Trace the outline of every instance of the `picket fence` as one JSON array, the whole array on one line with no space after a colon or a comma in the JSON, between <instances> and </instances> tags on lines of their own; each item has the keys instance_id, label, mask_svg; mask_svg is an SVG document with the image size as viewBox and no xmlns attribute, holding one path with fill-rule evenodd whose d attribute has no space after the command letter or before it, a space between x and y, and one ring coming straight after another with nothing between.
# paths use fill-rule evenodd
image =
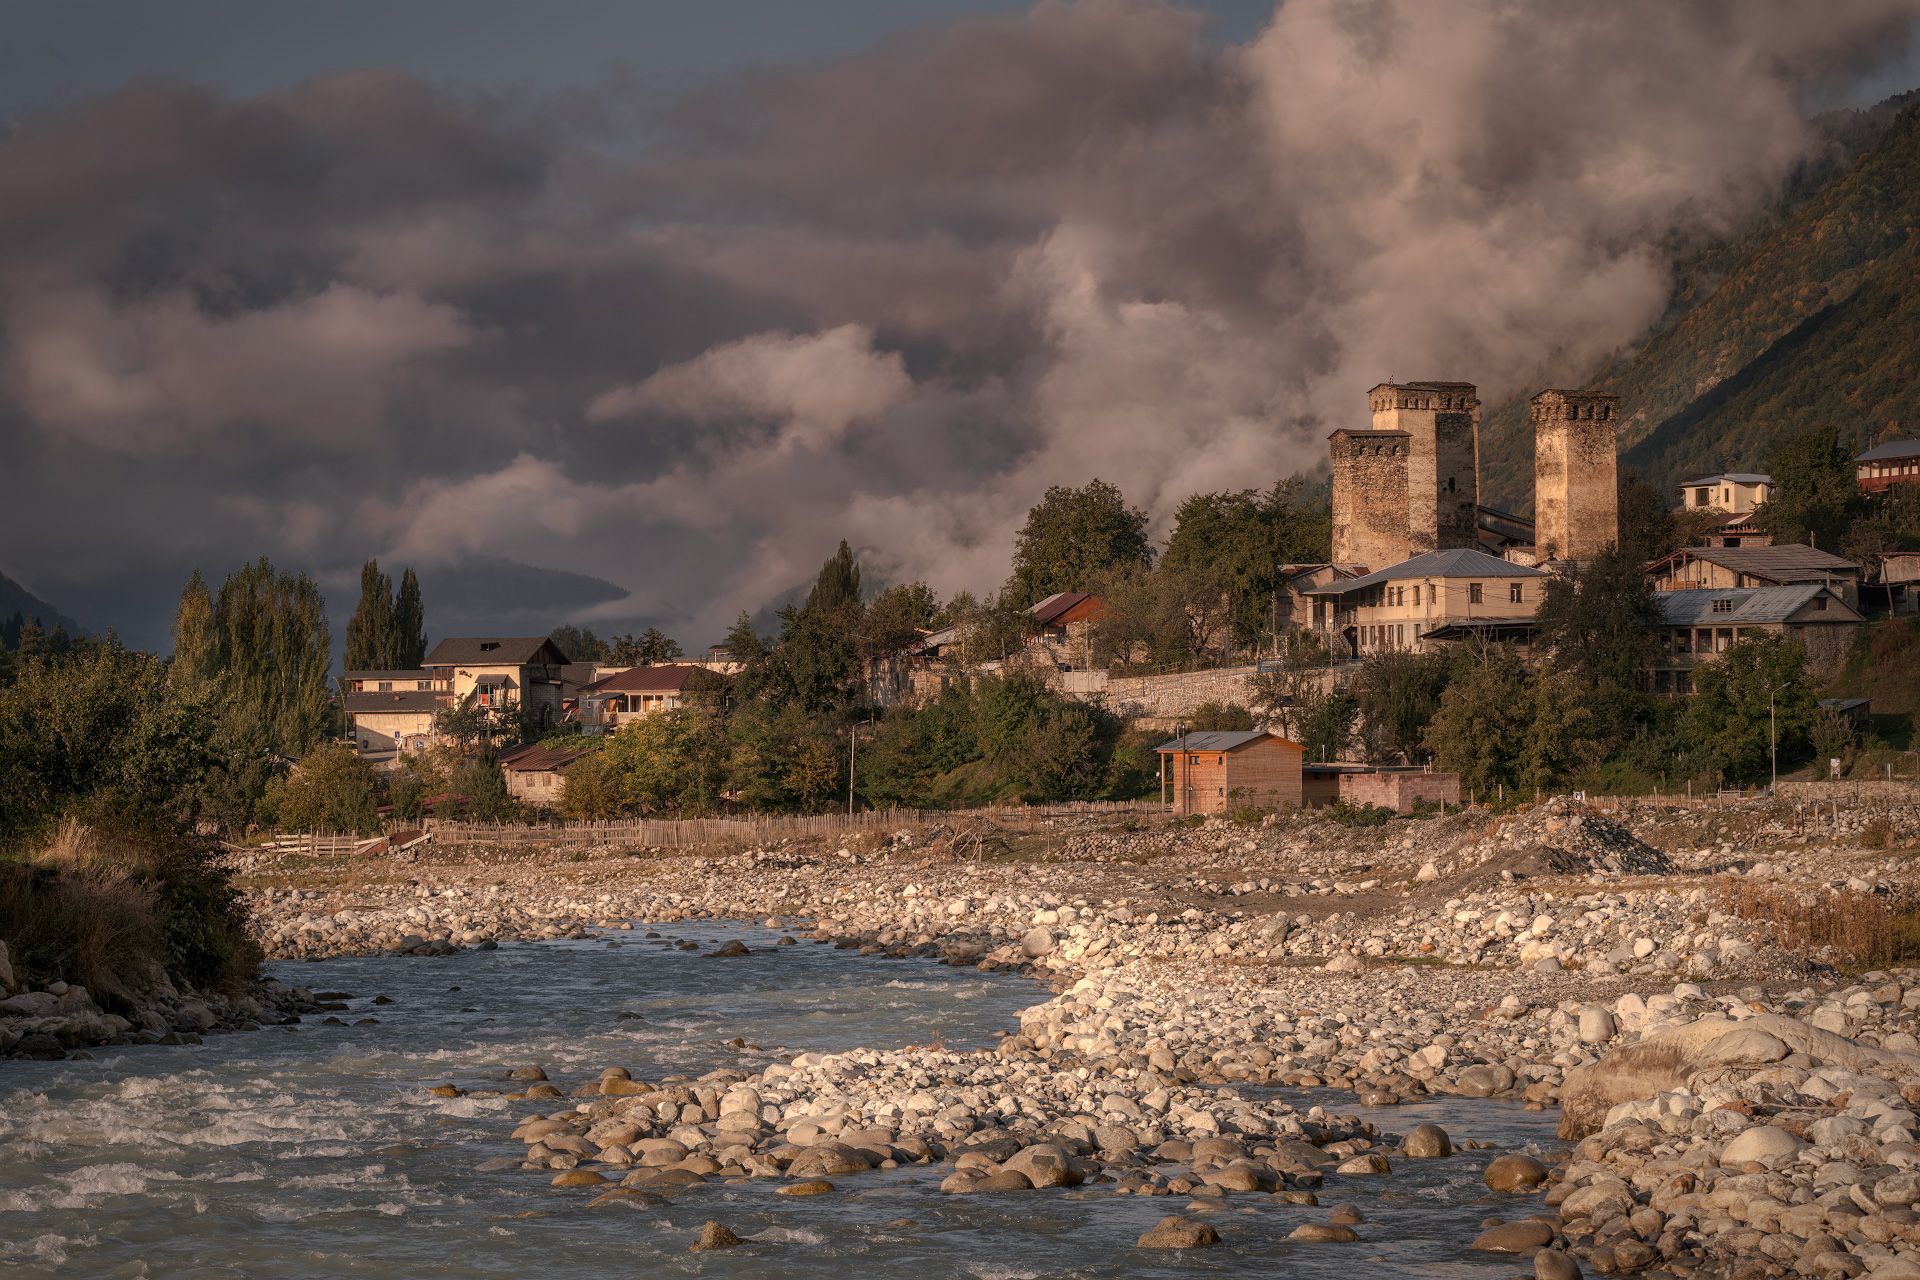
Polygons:
<instances>
[{"instance_id":1,"label":"picket fence","mask_svg":"<svg viewBox=\"0 0 1920 1280\"><path fill-rule=\"evenodd\" d=\"M622 844L650 847L687 848L726 843L759 843L788 838L800 838L897 829L972 819L1015 821L1156 811L1161 807L1149 801L1113 801L953 810L887 809L816 815L760 815L732 818L658 819L542 824L490 824L431 819L425 824L436 843L488 845L512 847Z\"/></svg>"}]
</instances>

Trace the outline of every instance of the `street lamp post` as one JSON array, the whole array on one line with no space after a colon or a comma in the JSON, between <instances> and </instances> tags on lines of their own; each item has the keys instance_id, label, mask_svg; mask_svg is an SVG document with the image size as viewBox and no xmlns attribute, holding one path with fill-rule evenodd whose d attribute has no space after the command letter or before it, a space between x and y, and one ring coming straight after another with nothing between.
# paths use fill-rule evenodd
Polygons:
<instances>
[{"instance_id":1,"label":"street lamp post","mask_svg":"<svg viewBox=\"0 0 1920 1280\"><path fill-rule=\"evenodd\" d=\"M1769 688L1770 771L1770 794L1777 791L1777 743L1776 692L1778 685Z\"/></svg>"}]
</instances>

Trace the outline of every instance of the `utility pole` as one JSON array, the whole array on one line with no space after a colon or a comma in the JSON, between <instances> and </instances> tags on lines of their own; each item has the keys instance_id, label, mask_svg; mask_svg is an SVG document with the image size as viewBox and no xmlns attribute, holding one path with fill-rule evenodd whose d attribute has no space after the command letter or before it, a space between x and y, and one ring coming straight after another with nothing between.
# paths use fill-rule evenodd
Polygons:
<instances>
[{"instance_id":1,"label":"utility pole","mask_svg":"<svg viewBox=\"0 0 1920 1280\"><path fill-rule=\"evenodd\" d=\"M849 820L853 818L855 810L855 781L856 745L858 729L872 724L874 722L870 719L849 726L849 767L848 812Z\"/></svg>"},{"instance_id":2,"label":"utility pole","mask_svg":"<svg viewBox=\"0 0 1920 1280\"><path fill-rule=\"evenodd\" d=\"M1777 792L1777 728L1775 698L1777 686L1769 689L1770 766L1771 770L1770 793Z\"/></svg>"}]
</instances>

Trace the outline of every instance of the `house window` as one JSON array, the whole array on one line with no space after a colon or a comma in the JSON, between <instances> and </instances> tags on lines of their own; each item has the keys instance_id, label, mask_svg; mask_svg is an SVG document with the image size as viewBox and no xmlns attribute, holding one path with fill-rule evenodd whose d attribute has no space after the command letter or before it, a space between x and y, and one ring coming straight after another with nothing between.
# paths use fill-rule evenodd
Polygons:
<instances>
[{"instance_id":1,"label":"house window","mask_svg":"<svg viewBox=\"0 0 1920 1280\"><path fill-rule=\"evenodd\" d=\"M1509 585L1509 602L1517 604L1523 602L1523 584L1516 582Z\"/></svg>"},{"instance_id":2,"label":"house window","mask_svg":"<svg viewBox=\"0 0 1920 1280\"><path fill-rule=\"evenodd\" d=\"M1469 583L1469 604L1478 604L1483 603L1483 583Z\"/></svg>"},{"instance_id":3,"label":"house window","mask_svg":"<svg viewBox=\"0 0 1920 1280\"><path fill-rule=\"evenodd\" d=\"M1828 599L1824 594L1814 599L1813 606L1816 611L1824 611L1827 607L1828 603Z\"/></svg>"},{"instance_id":4,"label":"house window","mask_svg":"<svg viewBox=\"0 0 1920 1280\"><path fill-rule=\"evenodd\" d=\"M388 681L380 681L377 686L378 691L385 692L392 691L392 682Z\"/></svg>"},{"instance_id":5,"label":"house window","mask_svg":"<svg viewBox=\"0 0 1920 1280\"><path fill-rule=\"evenodd\" d=\"M1715 599L1712 603L1712 612L1717 613L1730 613L1733 608L1733 601L1730 599Z\"/></svg>"}]
</instances>

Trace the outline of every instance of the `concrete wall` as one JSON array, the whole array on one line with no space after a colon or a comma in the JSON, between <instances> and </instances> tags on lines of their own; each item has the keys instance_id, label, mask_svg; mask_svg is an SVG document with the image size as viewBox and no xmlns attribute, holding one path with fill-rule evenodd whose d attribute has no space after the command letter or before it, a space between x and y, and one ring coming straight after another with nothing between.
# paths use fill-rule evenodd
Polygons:
<instances>
[{"instance_id":1,"label":"concrete wall","mask_svg":"<svg viewBox=\"0 0 1920 1280\"><path fill-rule=\"evenodd\" d=\"M1409 484L1409 436L1399 431L1358 431L1341 429L1329 436L1332 473L1332 558L1336 564L1359 564L1379 570L1411 556L1407 516Z\"/></svg>"},{"instance_id":2,"label":"concrete wall","mask_svg":"<svg viewBox=\"0 0 1920 1280\"><path fill-rule=\"evenodd\" d=\"M1417 802L1460 804L1460 780L1458 774L1445 772L1392 771L1342 774L1339 779L1340 799L1353 806L1369 805L1402 813L1410 812Z\"/></svg>"},{"instance_id":3,"label":"concrete wall","mask_svg":"<svg viewBox=\"0 0 1920 1280\"><path fill-rule=\"evenodd\" d=\"M1618 396L1601 393L1547 390L1532 397L1530 414L1535 433L1536 474L1535 481L1536 546L1542 559L1589 561L1618 537L1617 454Z\"/></svg>"},{"instance_id":4,"label":"concrete wall","mask_svg":"<svg viewBox=\"0 0 1920 1280\"><path fill-rule=\"evenodd\" d=\"M502 771L509 794L519 801L540 808L558 808L564 789L564 774L555 770L519 770L507 769Z\"/></svg>"}]
</instances>

